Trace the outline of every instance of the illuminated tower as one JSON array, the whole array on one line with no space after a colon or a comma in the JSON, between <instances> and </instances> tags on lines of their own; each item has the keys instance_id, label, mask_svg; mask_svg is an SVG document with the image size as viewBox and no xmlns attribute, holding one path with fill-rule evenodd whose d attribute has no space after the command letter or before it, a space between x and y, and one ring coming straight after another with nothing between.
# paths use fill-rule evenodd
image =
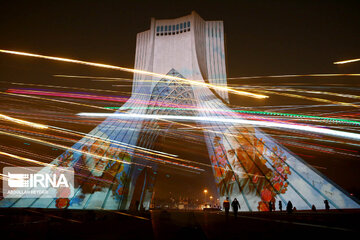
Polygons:
<instances>
[{"instance_id":1,"label":"illuminated tower","mask_svg":"<svg viewBox=\"0 0 360 240\"><path fill-rule=\"evenodd\" d=\"M203 129L215 181L222 202L227 196L232 200L236 197L240 203L242 211L264 211L268 209L268 202L282 201L285 207L289 199L297 209L310 209L313 204L318 208L323 208L323 200L328 200L332 208L359 208L359 203L329 180L259 129L254 126L203 120L209 118L242 118L227 106L228 100L228 92L174 79L150 77L140 74L134 74L132 97L116 112L120 114L182 115L202 117L196 124ZM76 144L52 162L57 165L74 167L77 175L73 198L4 199L0 204L4 207L33 207L81 209L120 209L149 208L156 174L158 159L159 150L156 145L161 133L167 130L160 123L160 119L145 120L139 117L129 118L121 118L110 116ZM193 11L191 14L180 18L162 20L152 19L150 29L137 34L135 68L152 72L194 80L219 86L227 86L226 76L223 21L205 21ZM179 162L174 159L166 163L197 171L198 168ZM190 111L179 111L180 107L194 108Z\"/></svg>"}]
</instances>

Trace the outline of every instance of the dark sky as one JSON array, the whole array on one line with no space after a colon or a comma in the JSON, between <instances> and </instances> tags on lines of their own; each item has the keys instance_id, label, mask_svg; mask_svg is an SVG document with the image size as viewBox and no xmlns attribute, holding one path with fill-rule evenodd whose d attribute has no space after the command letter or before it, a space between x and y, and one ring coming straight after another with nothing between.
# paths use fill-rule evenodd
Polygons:
<instances>
[{"instance_id":1,"label":"dark sky","mask_svg":"<svg viewBox=\"0 0 360 240\"><path fill-rule=\"evenodd\" d=\"M322 73L360 73L360 62L339 66L332 63L336 61L360 57L360 1L214 1L183 1L0 1L0 49L5 49L105 63L127 67L134 67L136 33L149 29L151 17L160 18L175 18L190 14L193 9L205 20L223 20L225 26L227 57L227 77L267 75ZM130 74L111 70L9 55L0 53L0 81L13 82L42 83L57 85L81 86L89 83L83 80L73 80L54 78L53 74L83 75L117 77L132 77ZM353 162L348 165L351 172L348 178L341 177L339 184L351 191L354 184L352 177L358 174L359 164ZM238 97L231 97L232 103L240 105L264 105L265 103ZM299 100L292 100L273 97L266 102L267 105L286 104L300 104ZM334 166L325 174L336 177L337 171L344 163L334 158ZM91 82L91 88L112 88L111 84ZM350 84L359 84L359 78L336 79ZM334 80L312 78L314 84ZM260 83L254 80L243 83ZM358 186L355 191L360 192ZM202 144L199 148L206 147Z\"/></svg>"},{"instance_id":2,"label":"dark sky","mask_svg":"<svg viewBox=\"0 0 360 240\"><path fill-rule=\"evenodd\" d=\"M0 30L0 49L9 49L109 63L121 66L132 67L134 62L136 33L149 29L150 17L161 18L173 18L183 16L194 10L206 20L224 20L226 37L228 77L258 75L344 72L360 72L359 64L352 64L341 68L331 63L336 60L359 58L360 54L360 5L359 1L1 1ZM1 54L0 58L1 76L2 80L14 71L19 77L19 68L26 78L32 78L26 73L44 71L44 63L23 69L25 64L39 60L25 60L28 62L12 62L13 58ZM106 75L114 75L113 71L105 70ZM71 72L81 72L72 65ZM71 71L64 67L63 72ZM124 75L116 71L115 75ZM50 73L52 69L46 68Z\"/></svg>"}]
</instances>

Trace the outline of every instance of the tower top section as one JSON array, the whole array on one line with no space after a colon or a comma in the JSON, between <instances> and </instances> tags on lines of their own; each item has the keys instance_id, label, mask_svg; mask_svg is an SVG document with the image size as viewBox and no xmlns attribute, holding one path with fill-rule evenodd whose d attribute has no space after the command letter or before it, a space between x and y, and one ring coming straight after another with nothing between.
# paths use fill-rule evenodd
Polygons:
<instances>
[{"instance_id":1,"label":"tower top section","mask_svg":"<svg viewBox=\"0 0 360 240\"><path fill-rule=\"evenodd\" d=\"M167 74L171 69L175 69L183 76L188 79L209 83L214 85L223 86L227 86L225 59L223 21L204 21L194 10L188 15L172 19L158 19L152 18L149 30L137 34L137 44L136 51L135 68L162 74ZM135 74L133 91L143 93L151 91L150 89L145 90L140 81L143 77ZM219 97L228 102L228 93L224 90L211 90ZM154 79L153 86L160 79Z\"/></svg>"}]
</instances>

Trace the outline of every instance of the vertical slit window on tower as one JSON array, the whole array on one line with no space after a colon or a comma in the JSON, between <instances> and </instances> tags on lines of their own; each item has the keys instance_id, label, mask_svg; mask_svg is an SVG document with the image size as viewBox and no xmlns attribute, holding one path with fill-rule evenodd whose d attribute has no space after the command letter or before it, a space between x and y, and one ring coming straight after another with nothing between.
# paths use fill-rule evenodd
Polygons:
<instances>
[{"instance_id":1,"label":"vertical slit window on tower","mask_svg":"<svg viewBox=\"0 0 360 240\"><path fill-rule=\"evenodd\" d=\"M167 26L165 26L165 33L167 30Z\"/></svg>"},{"instance_id":2,"label":"vertical slit window on tower","mask_svg":"<svg viewBox=\"0 0 360 240\"><path fill-rule=\"evenodd\" d=\"M176 25L176 30L179 30L179 24Z\"/></svg>"},{"instance_id":3,"label":"vertical slit window on tower","mask_svg":"<svg viewBox=\"0 0 360 240\"><path fill-rule=\"evenodd\" d=\"M190 21L187 22L187 27L190 28Z\"/></svg>"},{"instance_id":4,"label":"vertical slit window on tower","mask_svg":"<svg viewBox=\"0 0 360 240\"><path fill-rule=\"evenodd\" d=\"M180 23L180 30L184 29L183 28L183 23Z\"/></svg>"},{"instance_id":5,"label":"vertical slit window on tower","mask_svg":"<svg viewBox=\"0 0 360 240\"><path fill-rule=\"evenodd\" d=\"M161 32L163 32L163 26L161 26Z\"/></svg>"}]
</instances>

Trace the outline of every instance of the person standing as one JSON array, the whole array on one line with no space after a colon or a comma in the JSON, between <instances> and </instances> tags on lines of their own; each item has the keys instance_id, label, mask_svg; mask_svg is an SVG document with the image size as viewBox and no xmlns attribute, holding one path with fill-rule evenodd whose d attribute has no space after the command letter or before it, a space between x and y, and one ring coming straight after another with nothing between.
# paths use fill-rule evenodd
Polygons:
<instances>
[{"instance_id":1,"label":"person standing","mask_svg":"<svg viewBox=\"0 0 360 240\"><path fill-rule=\"evenodd\" d=\"M312 211L316 211L316 208L314 204L312 206Z\"/></svg>"},{"instance_id":2,"label":"person standing","mask_svg":"<svg viewBox=\"0 0 360 240\"><path fill-rule=\"evenodd\" d=\"M330 208L328 200L324 200L325 208L327 212Z\"/></svg>"},{"instance_id":3,"label":"person standing","mask_svg":"<svg viewBox=\"0 0 360 240\"><path fill-rule=\"evenodd\" d=\"M240 210L240 205L236 198L235 198L232 203L231 206L232 204L232 210L233 208L235 218L237 218L237 213L239 208Z\"/></svg>"},{"instance_id":4,"label":"person standing","mask_svg":"<svg viewBox=\"0 0 360 240\"><path fill-rule=\"evenodd\" d=\"M279 201L279 206L278 204L279 207L279 209L282 213L282 203L283 202Z\"/></svg>"},{"instance_id":5,"label":"person standing","mask_svg":"<svg viewBox=\"0 0 360 240\"><path fill-rule=\"evenodd\" d=\"M223 207L225 211L225 215L227 219L228 218L230 206L229 198L227 196L223 203Z\"/></svg>"},{"instance_id":6,"label":"person standing","mask_svg":"<svg viewBox=\"0 0 360 240\"><path fill-rule=\"evenodd\" d=\"M270 200L269 205L269 211L272 212L273 208L272 202Z\"/></svg>"},{"instance_id":7,"label":"person standing","mask_svg":"<svg viewBox=\"0 0 360 240\"><path fill-rule=\"evenodd\" d=\"M286 210L287 208L287 213L290 213L288 214L292 213L293 209L293 206L291 201L288 201L287 206Z\"/></svg>"}]
</instances>

